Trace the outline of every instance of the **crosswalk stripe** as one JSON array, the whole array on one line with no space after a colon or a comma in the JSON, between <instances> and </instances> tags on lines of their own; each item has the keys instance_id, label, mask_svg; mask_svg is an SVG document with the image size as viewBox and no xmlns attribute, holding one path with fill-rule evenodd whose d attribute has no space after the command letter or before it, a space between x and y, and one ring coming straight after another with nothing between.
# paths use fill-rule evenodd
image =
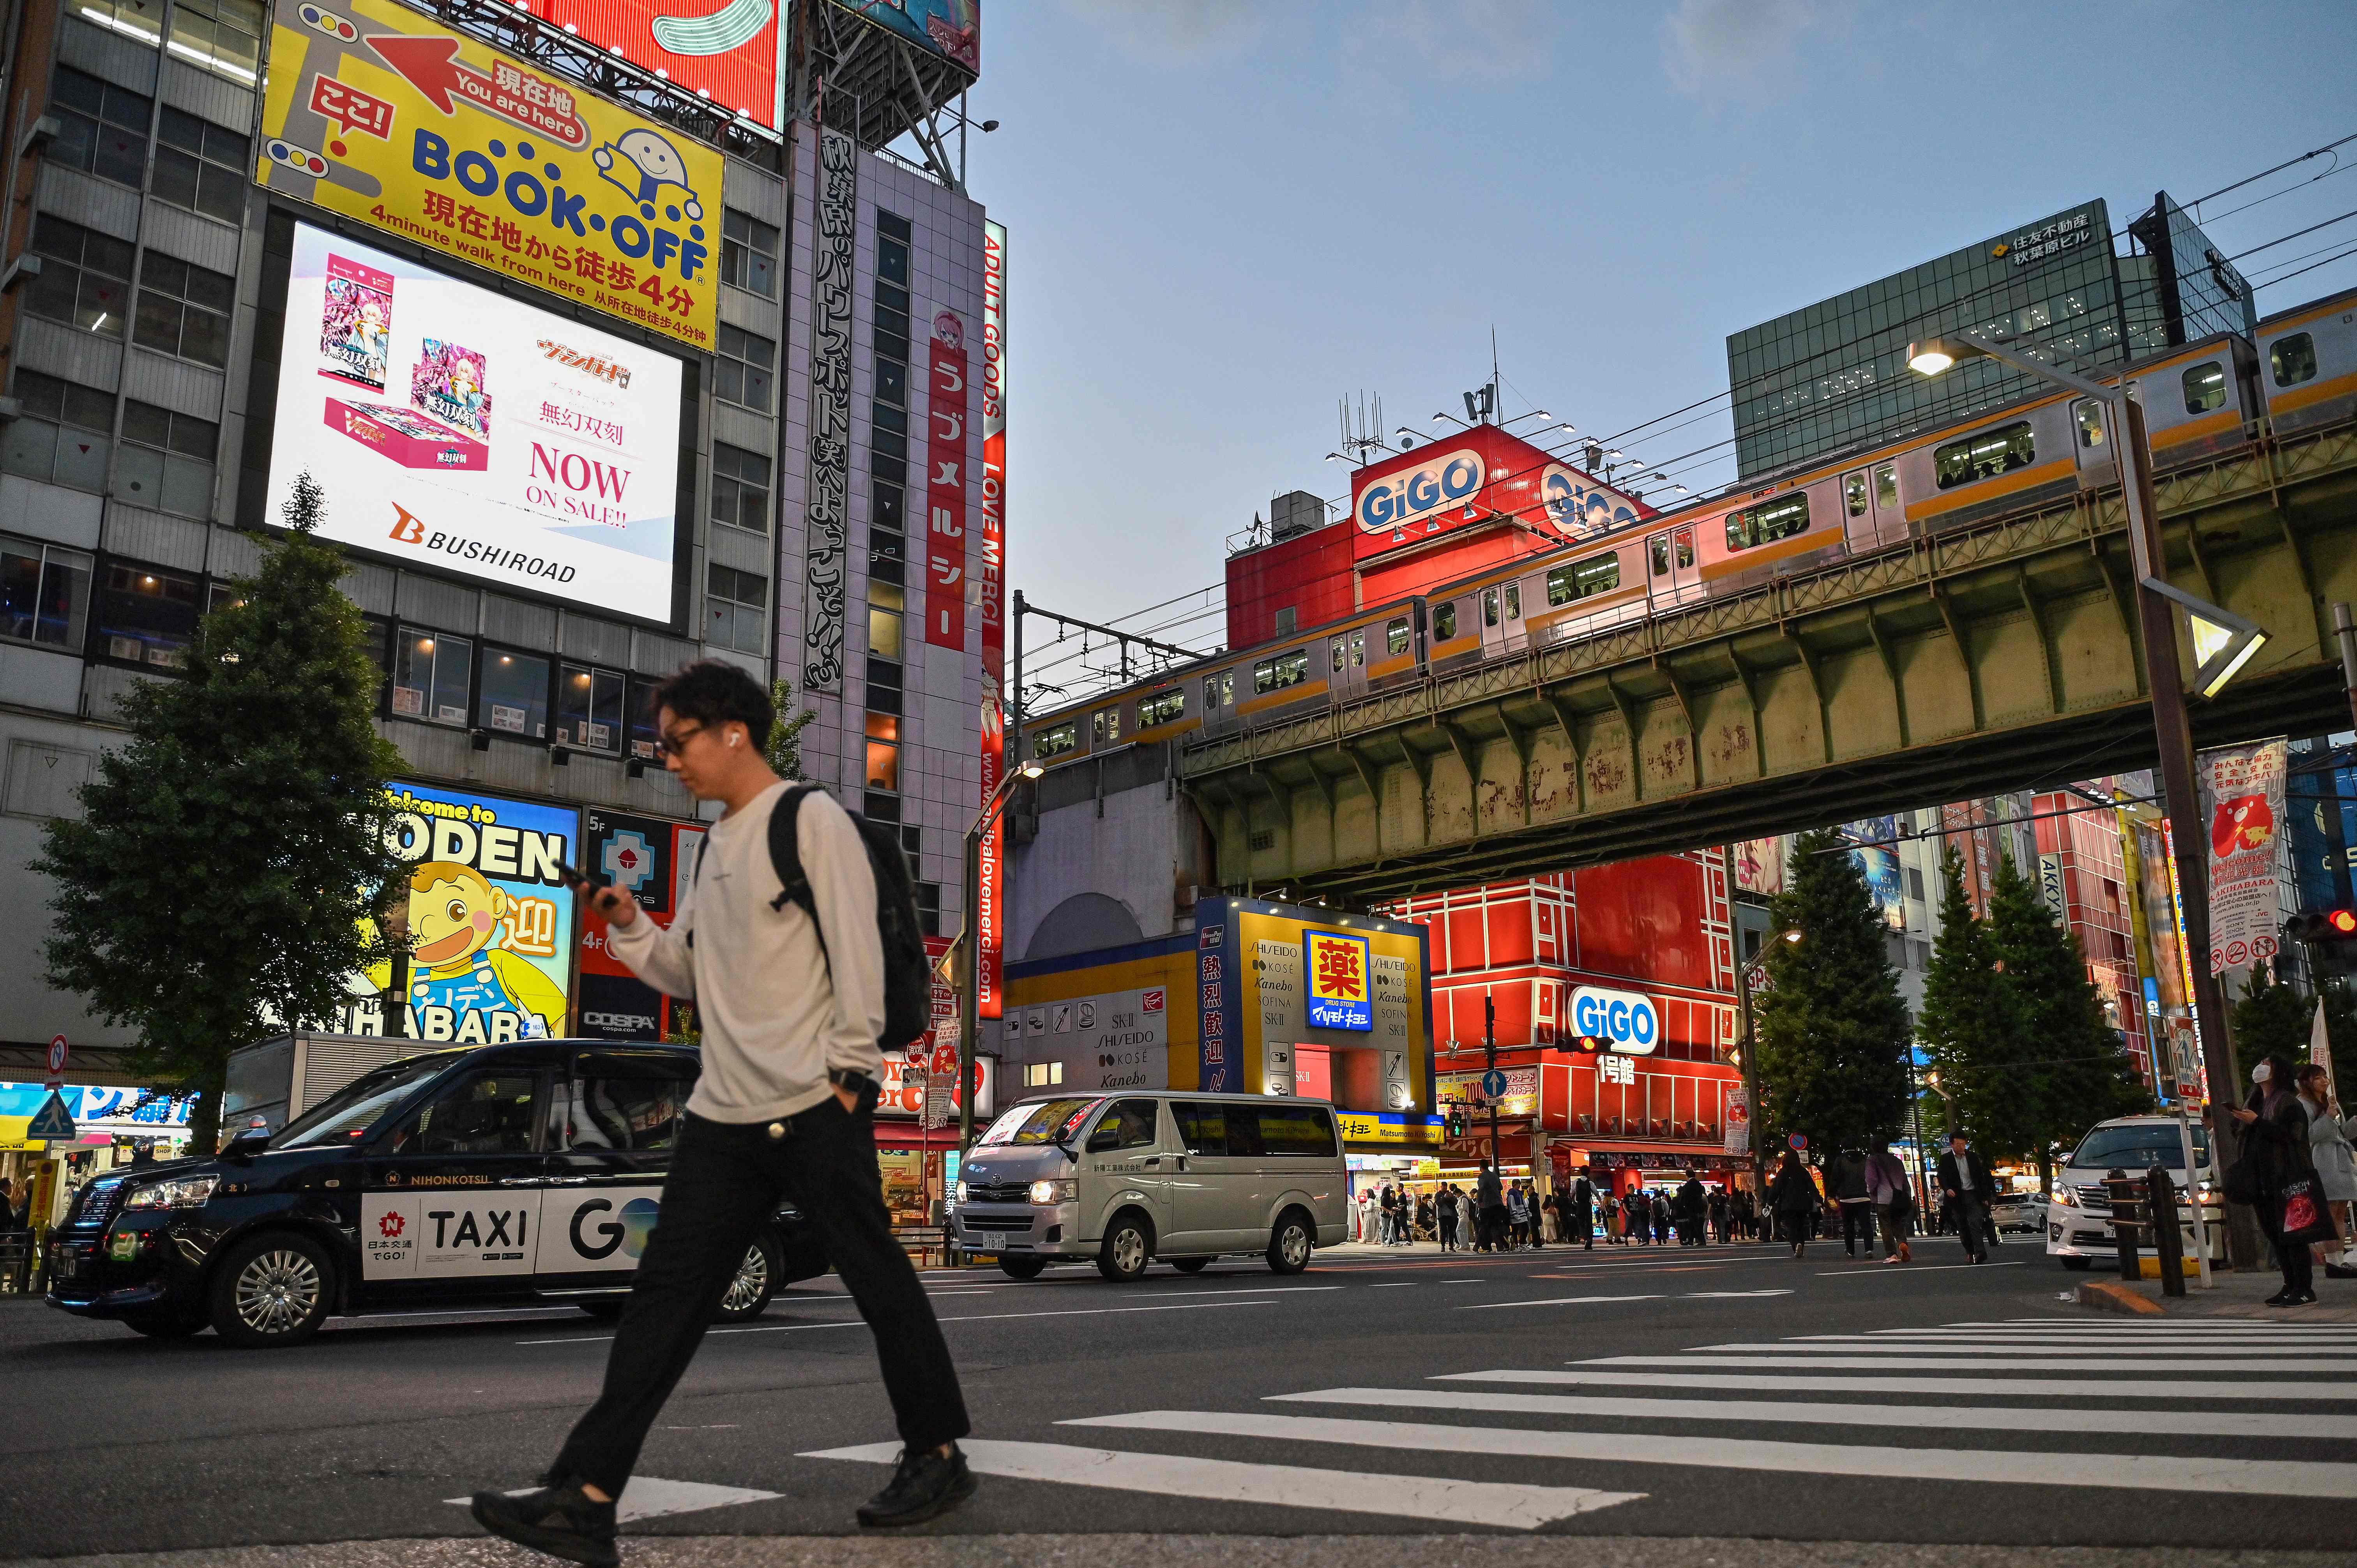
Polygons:
<instances>
[{"instance_id":1,"label":"crosswalk stripe","mask_svg":"<svg viewBox=\"0 0 2357 1568\"><path fill-rule=\"evenodd\" d=\"M2266 1331L2287 1334L2326 1334L2346 1332L2340 1325L2186 1318L2165 1323L2145 1324L2124 1322L2102 1325L2115 1332ZM1972 1320L1943 1326L1951 1329L2009 1329L2025 1327L2090 1326L2084 1318L2040 1317L2011 1320Z\"/></svg>"},{"instance_id":2,"label":"crosswalk stripe","mask_svg":"<svg viewBox=\"0 0 2357 1568\"><path fill-rule=\"evenodd\" d=\"M1849 1425L1932 1430L1953 1428L2012 1432L2057 1429L2057 1412L2049 1408L1872 1404L1533 1394L1430 1389L1339 1388L1267 1397L1274 1402L1659 1419ZM2357 1416L2205 1411L2199 1424L2201 1434L2276 1438L2357 1439ZM2058 1424L2075 1434L2113 1433L2149 1437L2155 1434L2153 1412L2076 1408L2061 1417Z\"/></svg>"},{"instance_id":3,"label":"crosswalk stripe","mask_svg":"<svg viewBox=\"0 0 2357 1568\"><path fill-rule=\"evenodd\" d=\"M1577 1432L1214 1412L1152 1411L1058 1423L1068 1425L1265 1438L1421 1451L1697 1466L1797 1474L1949 1480L2357 1500L2357 1465L2285 1458L2259 1460L2072 1452L2034 1452L1794 1443L1755 1439L1673 1436L1620 1432Z\"/></svg>"},{"instance_id":4,"label":"crosswalk stripe","mask_svg":"<svg viewBox=\"0 0 2357 1568\"><path fill-rule=\"evenodd\" d=\"M1619 1387L1671 1387L1750 1391L1796 1391L1987 1396L1995 1390L2009 1397L2036 1396L2062 1399L2199 1400L2219 1402L2357 1402L2357 1382L2305 1381L2275 1383L2181 1380L1956 1377L1824 1377L1663 1371L1558 1370L1550 1369L1467 1372L1435 1375L1440 1381L1490 1381ZM1663 1364L1674 1369L1681 1363L1670 1359ZM1824 1362L1809 1362L1811 1368L1823 1369Z\"/></svg>"},{"instance_id":5,"label":"crosswalk stripe","mask_svg":"<svg viewBox=\"0 0 2357 1568\"><path fill-rule=\"evenodd\" d=\"M1322 1469L1017 1441L971 1440L960 1444L971 1468L982 1474L1210 1500L1259 1503L1527 1530L1643 1497L1641 1493ZM900 1451L898 1444L885 1443L806 1453L801 1457L893 1463Z\"/></svg>"},{"instance_id":6,"label":"crosswalk stripe","mask_svg":"<svg viewBox=\"0 0 2357 1568\"><path fill-rule=\"evenodd\" d=\"M1666 1299L1661 1294L1631 1294L1628 1295L1593 1295L1471 1305L1459 1310L1486 1310L1501 1308L1619 1303Z\"/></svg>"},{"instance_id":7,"label":"crosswalk stripe","mask_svg":"<svg viewBox=\"0 0 2357 1568\"><path fill-rule=\"evenodd\" d=\"M750 1488L634 1476L626 1483L616 1502L616 1521L621 1523L770 1499L781 1494ZM445 1503L462 1506L469 1504L471 1498L444 1498ZM537 1488L527 1487L507 1491L509 1497L522 1496Z\"/></svg>"},{"instance_id":8,"label":"crosswalk stripe","mask_svg":"<svg viewBox=\"0 0 2357 1568\"><path fill-rule=\"evenodd\" d=\"M1835 1343L1788 1342L1732 1342L1695 1347L1698 1350L1723 1352L1771 1352L1813 1354L1862 1354L1900 1356L1990 1357L2007 1353L1984 1345L1852 1340ZM2084 1358L2130 1357L2192 1350L2204 1355L2240 1357L2283 1355L2290 1347L2275 1344L2248 1345L2203 1342L2196 1344L2170 1341L2151 1345L2080 1345L2074 1342L2044 1347ZM2319 1359L2357 1357L2357 1347L2300 1347L2302 1353ZM2033 1351L2040 1348L2033 1343L2023 1348Z\"/></svg>"},{"instance_id":9,"label":"crosswalk stripe","mask_svg":"<svg viewBox=\"0 0 2357 1568\"><path fill-rule=\"evenodd\" d=\"M1702 1367L1919 1370L1957 1368L1957 1361L1932 1358L1919 1359L1868 1355L1856 1356L1760 1355L1628 1356L1595 1359L1580 1363L1609 1366ZM2112 1360L2101 1364L2104 1372L2158 1372L2209 1371L2316 1373L2320 1368L2311 1359L2244 1360L2204 1356ZM1981 1371L2092 1370L2083 1356L2066 1357L1988 1357L1971 1363Z\"/></svg>"},{"instance_id":10,"label":"crosswalk stripe","mask_svg":"<svg viewBox=\"0 0 2357 1568\"><path fill-rule=\"evenodd\" d=\"M2151 1330L2088 1326L2067 1326L1996 1330L1879 1330L1865 1335L1815 1335L1793 1337L1801 1340L1862 1340L1889 1343L1944 1342L1964 1343L2001 1343L2056 1340L2086 1340L2126 1343L2180 1341L2193 1343L2340 1344L2357 1341L2357 1329L2291 1332L2256 1327L2243 1329L2207 1331L2176 1328Z\"/></svg>"}]
</instances>

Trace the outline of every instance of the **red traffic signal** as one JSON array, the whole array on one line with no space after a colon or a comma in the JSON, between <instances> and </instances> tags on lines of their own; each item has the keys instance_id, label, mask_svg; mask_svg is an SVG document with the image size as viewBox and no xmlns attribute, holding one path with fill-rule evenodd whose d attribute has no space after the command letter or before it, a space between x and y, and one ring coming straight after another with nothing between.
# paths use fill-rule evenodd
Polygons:
<instances>
[{"instance_id":1,"label":"red traffic signal","mask_svg":"<svg viewBox=\"0 0 2357 1568\"><path fill-rule=\"evenodd\" d=\"M2309 943L2335 943L2357 940L2357 909L2346 907L2317 911L2305 911L2287 921L2287 932L2293 940Z\"/></svg>"}]
</instances>

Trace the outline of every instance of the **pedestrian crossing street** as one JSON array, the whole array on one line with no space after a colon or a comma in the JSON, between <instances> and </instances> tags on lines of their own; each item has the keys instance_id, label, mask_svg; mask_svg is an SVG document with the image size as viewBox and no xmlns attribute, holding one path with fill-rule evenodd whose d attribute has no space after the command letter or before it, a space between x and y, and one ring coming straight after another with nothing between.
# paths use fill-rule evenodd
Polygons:
<instances>
[{"instance_id":1,"label":"pedestrian crossing street","mask_svg":"<svg viewBox=\"0 0 2357 1568\"><path fill-rule=\"evenodd\" d=\"M1699 1346L1675 1355L1597 1357L1549 1367L1490 1369L1435 1375L1412 1387L1330 1387L1268 1395L1255 1410L1145 1409L1068 1418L1075 1443L969 1439L962 1446L981 1475L1143 1494L1528 1530L1651 1496L1585 1482L1628 1481L1630 1467L1753 1472L2347 1502L2357 1491L2357 1327L2202 1318L2155 1324L2039 1318ZM1409 1455L1499 1460L1492 1472L1545 1477L1544 1484L1417 1473ZM815 1450L802 1457L891 1464L896 1444ZM1155 1438L1213 1440L1222 1457L1157 1450ZM1333 1466L1256 1461L1251 1451L1278 1443L1286 1460L1334 1454ZM1975 1433L2018 1438L1999 1447L1942 1441ZM1663 1492L1696 1478L1663 1473Z\"/></svg>"}]
</instances>

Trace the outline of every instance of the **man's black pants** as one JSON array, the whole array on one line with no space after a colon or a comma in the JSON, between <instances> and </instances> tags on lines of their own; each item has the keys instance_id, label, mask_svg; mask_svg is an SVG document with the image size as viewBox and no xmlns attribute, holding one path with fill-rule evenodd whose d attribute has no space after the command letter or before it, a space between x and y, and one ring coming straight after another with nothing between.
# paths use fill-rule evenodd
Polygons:
<instances>
[{"instance_id":1,"label":"man's black pants","mask_svg":"<svg viewBox=\"0 0 2357 1568\"><path fill-rule=\"evenodd\" d=\"M1870 1201L1844 1200L1840 1204L1843 1221L1843 1237L1846 1253L1853 1252L1858 1240L1862 1238L1867 1256L1872 1254L1875 1239L1875 1214Z\"/></svg>"},{"instance_id":2,"label":"man's black pants","mask_svg":"<svg viewBox=\"0 0 2357 1568\"><path fill-rule=\"evenodd\" d=\"M1986 1208L1976 1194L1960 1194L1954 1200L1957 1231L1968 1259L1978 1260L1986 1258L1988 1252Z\"/></svg>"},{"instance_id":3,"label":"man's black pants","mask_svg":"<svg viewBox=\"0 0 2357 1568\"><path fill-rule=\"evenodd\" d=\"M769 1122L733 1124L684 1115L657 1219L610 1349L602 1393L570 1434L552 1471L619 1496L634 1467L647 1432L689 1364L758 1230L781 1197L792 1198L873 1332L901 1441L910 1449L927 1450L965 1435L970 1428L954 1369L927 1297L904 1251L890 1235L868 1117L847 1112L832 1094L817 1106L782 1122L786 1135L772 1139Z\"/></svg>"}]
</instances>

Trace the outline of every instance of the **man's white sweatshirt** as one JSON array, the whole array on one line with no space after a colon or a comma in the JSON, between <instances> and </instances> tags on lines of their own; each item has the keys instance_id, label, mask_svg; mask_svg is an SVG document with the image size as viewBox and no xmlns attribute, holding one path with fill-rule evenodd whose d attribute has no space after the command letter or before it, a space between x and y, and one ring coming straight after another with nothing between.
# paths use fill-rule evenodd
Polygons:
<instances>
[{"instance_id":1,"label":"man's white sweatshirt","mask_svg":"<svg viewBox=\"0 0 2357 1568\"><path fill-rule=\"evenodd\" d=\"M701 864L668 931L643 916L609 934L611 950L640 978L673 996L694 1000L702 1037L702 1070L686 1109L706 1120L740 1124L775 1120L810 1109L832 1092L828 1069L850 1069L880 1078L879 1039L884 1021L883 972L875 881L864 843L845 811L823 790L811 790L801 801L796 825L800 859L826 934L824 950L810 917L791 899L776 911L770 907L782 891L767 846L770 817L790 786L780 782L712 826L703 844Z\"/></svg>"}]
</instances>

